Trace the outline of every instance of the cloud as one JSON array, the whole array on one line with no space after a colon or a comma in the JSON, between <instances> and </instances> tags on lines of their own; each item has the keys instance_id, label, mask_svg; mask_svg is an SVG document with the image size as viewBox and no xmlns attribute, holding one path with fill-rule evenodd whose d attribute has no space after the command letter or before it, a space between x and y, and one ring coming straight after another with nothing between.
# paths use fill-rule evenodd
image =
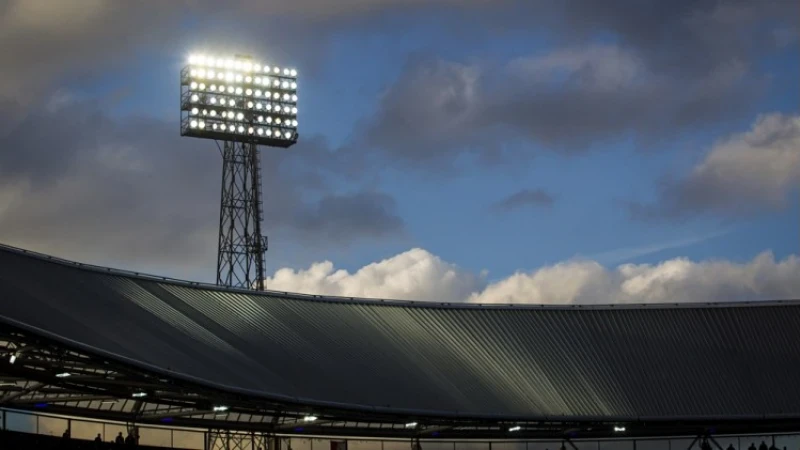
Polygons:
<instances>
[{"instance_id":1,"label":"cloud","mask_svg":"<svg viewBox=\"0 0 800 450\"><path fill-rule=\"evenodd\" d=\"M543 207L552 207L555 201L552 195L541 189L523 189L506 197L492 205L492 209L497 212L510 212L521 208L530 206Z\"/></svg>"},{"instance_id":2,"label":"cloud","mask_svg":"<svg viewBox=\"0 0 800 450\"><path fill-rule=\"evenodd\" d=\"M57 109L35 111L5 136L0 136L0 168L0 242L93 262L190 266L197 261L214 262L218 226L221 159L213 142L179 137L178 124L144 117L111 118L99 110L94 102L78 102ZM263 194L265 217L264 232L287 234L303 242L321 235L335 238L334 245L344 245L358 240L390 237L403 232L404 223L393 211L394 200L386 194L359 190L350 179L351 193L340 195L331 187L342 162L321 138L308 137L290 151L266 151L262 152Z\"/></svg>"},{"instance_id":3,"label":"cloud","mask_svg":"<svg viewBox=\"0 0 800 450\"><path fill-rule=\"evenodd\" d=\"M404 229L404 220L394 213L396 203L393 197L384 193L372 192L358 192L353 194L324 196L319 202L298 212L293 223L296 227L317 239L349 240L356 236L378 238L402 233Z\"/></svg>"},{"instance_id":4,"label":"cloud","mask_svg":"<svg viewBox=\"0 0 800 450\"><path fill-rule=\"evenodd\" d=\"M324 295L423 300L439 302L467 301L476 303L555 304L666 303L772 300L800 298L800 258L792 255L778 262L770 252L766 252L745 263L717 260L694 262L684 258L671 259L655 265L643 264L626 264L610 269L590 260L569 261L527 272L519 272L499 281L487 282L486 273L475 274L449 263L422 249L414 249L382 261L370 264L352 273L336 269L330 261L314 264L303 270L281 269L268 279L268 288L272 290Z\"/></svg>"},{"instance_id":5,"label":"cloud","mask_svg":"<svg viewBox=\"0 0 800 450\"><path fill-rule=\"evenodd\" d=\"M767 114L759 117L750 130L730 136L716 143L700 162L684 177L665 179L661 184L656 204L633 204L630 209L634 217L645 219L681 218L692 215L713 213L736 217L786 208L790 194L800 183L800 115Z\"/></svg>"},{"instance_id":6,"label":"cloud","mask_svg":"<svg viewBox=\"0 0 800 450\"><path fill-rule=\"evenodd\" d=\"M365 122L359 144L412 166L440 170L467 155L488 161L520 162L542 149L570 153L585 151L612 142L632 140L642 149L658 148L680 135L698 130L709 131L713 126L751 114L758 99L769 89L769 76L763 72L762 59L783 49L791 40L775 38L776 29L786 36L798 26L786 19L799 8L791 2L697 1L660 2L656 1L601 3L589 0L573 2L557 7L534 4L517 8L520 22L540 22L558 37L551 48L507 61L454 60L432 57L412 57L395 83L387 87L380 100L377 113ZM513 6L486 15L507 20ZM611 42L599 43L597 33L612 36ZM513 29L516 23L512 18L503 24Z\"/></svg>"},{"instance_id":7,"label":"cloud","mask_svg":"<svg viewBox=\"0 0 800 450\"><path fill-rule=\"evenodd\" d=\"M328 261L313 264L306 270L281 269L267 279L267 287L272 290L298 292L349 297L362 297L412 299L424 298L442 301L459 301L466 298L483 284L483 276L468 273L430 253L422 249L416 248L384 260L367 265L352 274L344 270L336 270L332 262Z\"/></svg>"},{"instance_id":8,"label":"cloud","mask_svg":"<svg viewBox=\"0 0 800 450\"><path fill-rule=\"evenodd\" d=\"M426 58L413 58L397 82L386 90L380 101L377 114L366 123L358 146L379 151L393 159L415 167L438 169L450 166L465 153L487 161L518 161L531 158L535 153L527 144L513 154L507 144L533 143L546 150L569 153L585 151L601 144L633 137L642 147L650 148L675 135L701 129L740 116L763 91L765 84L751 73L745 64L734 61L690 78L670 76L652 71L639 56L615 45L591 45L587 47L566 48L543 55L520 58L492 70L478 63L469 64Z\"/></svg>"},{"instance_id":9,"label":"cloud","mask_svg":"<svg viewBox=\"0 0 800 450\"><path fill-rule=\"evenodd\" d=\"M605 264L617 263L652 254L668 250L679 248L686 247L720 237L729 233L734 229L728 228L704 234L634 247L621 248L592 255L586 258Z\"/></svg>"}]
</instances>

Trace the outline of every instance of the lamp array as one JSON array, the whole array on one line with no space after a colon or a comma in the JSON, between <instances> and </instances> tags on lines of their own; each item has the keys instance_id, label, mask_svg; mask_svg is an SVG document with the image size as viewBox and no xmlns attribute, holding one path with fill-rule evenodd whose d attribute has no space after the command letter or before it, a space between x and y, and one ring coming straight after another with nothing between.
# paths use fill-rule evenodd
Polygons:
<instances>
[{"instance_id":1,"label":"lamp array","mask_svg":"<svg viewBox=\"0 0 800 450\"><path fill-rule=\"evenodd\" d=\"M182 98L182 109L188 113L188 117L184 122L184 128L200 137L205 133L222 133L231 134L233 140L240 140L248 136L286 140L297 139L297 70L259 64L250 59L225 59L193 54L189 59L189 65L183 70L181 83L185 89Z\"/></svg>"}]
</instances>

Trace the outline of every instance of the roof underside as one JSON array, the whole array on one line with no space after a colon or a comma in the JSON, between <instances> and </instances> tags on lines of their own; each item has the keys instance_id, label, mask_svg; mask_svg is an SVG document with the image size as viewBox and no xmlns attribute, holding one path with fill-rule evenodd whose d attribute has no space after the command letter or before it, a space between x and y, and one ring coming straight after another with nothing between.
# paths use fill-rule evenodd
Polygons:
<instances>
[{"instance_id":1,"label":"roof underside","mask_svg":"<svg viewBox=\"0 0 800 450\"><path fill-rule=\"evenodd\" d=\"M394 303L322 301L269 294L242 293L82 268L4 248L0 252L0 314L8 324L16 324L100 355L220 389L273 400L411 415L519 420L676 420L680 419L800 417L800 305L793 302L760 306L705 306L677 308L615 309L454 308Z\"/></svg>"}]
</instances>

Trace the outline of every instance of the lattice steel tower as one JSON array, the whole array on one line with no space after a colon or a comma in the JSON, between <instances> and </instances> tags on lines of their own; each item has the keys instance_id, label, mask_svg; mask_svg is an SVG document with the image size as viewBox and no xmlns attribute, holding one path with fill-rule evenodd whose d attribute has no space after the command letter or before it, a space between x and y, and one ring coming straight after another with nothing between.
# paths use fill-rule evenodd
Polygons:
<instances>
[{"instance_id":1,"label":"lattice steel tower","mask_svg":"<svg viewBox=\"0 0 800 450\"><path fill-rule=\"evenodd\" d=\"M259 283L265 279L264 265L268 242L267 237L262 235L261 228L263 217L261 189L260 155L256 144L225 141L220 148L223 160L217 267L217 285L263 289Z\"/></svg>"},{"instance_id":2,"label":"lattice steel tower","mask_svg":"<svg viewBox=\"0 0 800 450\"><path fill-rule=\"evenodd\" d=\"M297 74L295 70L262 65L245 56L223 59L194 55L181 73L181 135L215 140L222 154L223 162L217 265L217 284L248 289L263 289L265 278L265 253L268 247L267 237L262 234L261 225L263 218L259 145L271 147L287 148L297 143Z\"/></svg>"}]
</instances>

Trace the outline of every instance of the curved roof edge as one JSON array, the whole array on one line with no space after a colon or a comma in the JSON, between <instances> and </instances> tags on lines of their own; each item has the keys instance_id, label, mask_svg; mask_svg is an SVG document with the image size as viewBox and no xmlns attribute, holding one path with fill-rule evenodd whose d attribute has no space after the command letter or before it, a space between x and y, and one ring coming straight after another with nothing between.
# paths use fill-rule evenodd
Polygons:
<instances>
[{"instance_id":1,"label":"curved roof edge","mask_svg":"<svg viewBox=\"0 0 800 450\"><path fill-rule=\"evenodd\" d=\"M495 414L463 414L457 411L440 411L407 409L391 407L384 407L345 403L330 402L251 390L218 383L201 378L166 369L78 342L36 327L31 326L0 315L0 324L4 324L58 343L66 347L130 366L157 375L192 384L224 393L252 397L274 402L283 402L301 407L324 408L349 412L371 413L400 418L410 416L418 418L439 418L443 419L512 422L561 422L568 423L583 422L606 423L622 422L631 423L639 422L662 423L677 421L692 422L719 421L757 421L766 420L797 419L797 415L780 413L764 415L728 415L724 416L704 415L665 417L633 416L564 416L554 415L532 416L514 416Z\"/></svg>"},{"instance_id":2,"label":"curved roof edge","mask_svg":"<svg viewBox=\"0 0 800 450\"><path fill-rule=\"evenodd\" d=\"M690 301L669 303L579 304L535 304L531 303L521 304L481 303L457 302L439 302L423 300L407 300L321 295L269 290L258 291L232 287L225 287L210 283L191 281L128 270L107 267L83 263L1 243L0 250L16 253L62 265L84 270L145 280L152 280L182 286L196 287L218 291L243 293L251 295L270 295L299 300L396 306L411 306L425 308L484 309L533 309L578 310L637 309L656 309L728 307L757 307L783 305L800 305L800 299L785 299L717 302L696 302Z\"/></svg>"}]
</instances>

